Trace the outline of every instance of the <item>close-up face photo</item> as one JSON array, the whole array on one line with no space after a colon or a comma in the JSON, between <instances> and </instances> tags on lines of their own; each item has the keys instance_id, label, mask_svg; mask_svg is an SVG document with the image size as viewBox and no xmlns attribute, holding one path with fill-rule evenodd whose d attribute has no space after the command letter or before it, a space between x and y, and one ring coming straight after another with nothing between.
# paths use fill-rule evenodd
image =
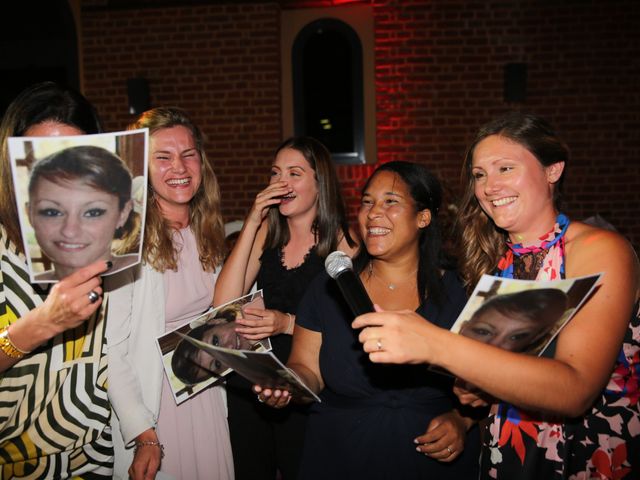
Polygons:
<instances>
[{"instance_id":1,"label":"close-up face photo","mask_svg":"<svg viewBox=\"0 0 640 480\"><path fill-rule=\"evenodd\" d=\"M460 334L491 345L515 352L523 352L537 340L545 331L546 325L537 325L529 319L516 315L507 315L497 310L489 310L475 316L461 327Z\"/></svg>"},{"instance_id":2,"label":"close-up face photo","mask_svg":"<svg viewBox=\"0 0 640 480\"><path fill-rule=\"evenodd\" d=\"M131 202L125 205L123 209L119 209L119 200L117 196L97 189L80 180L64 180L56 183L42 177L33 188L29 198L28 213L38 244L54 264L58 275L75 270L100 259L108 260L111 256L111 246L116 230L124 225L131 210Z\"/></svg>"},{"instance_id":3,"label":"close-up face photo","mask_svg":"<svg viewBox=\"0 0 640 480\"><path fill-rule=\"evenodd\" d=\"M77 129L52 121L37 124L28 131L38 137L21 137L9 139L9 151L16 198L17 213L22 234L22 241L32 281L39 283L54 283L99 260L111 262L106 276L136 264L140 261L147 187L146 182L148 132L143 130L90 135L72 135Z\"/></svg>"}]
</instances>

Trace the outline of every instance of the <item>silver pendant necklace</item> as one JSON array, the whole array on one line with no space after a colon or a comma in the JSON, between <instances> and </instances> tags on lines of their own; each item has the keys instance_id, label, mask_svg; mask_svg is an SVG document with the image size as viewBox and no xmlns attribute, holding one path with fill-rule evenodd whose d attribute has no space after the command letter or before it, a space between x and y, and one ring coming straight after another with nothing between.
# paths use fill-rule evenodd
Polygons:
<instances>
[{"instance_id":1,"label":"silver pendant necklace","mask_svg":"<svg viewBox=\"0 0 640 480\"><path fill-rule=\"evenodd\" d=\"M391 291L395 291L398 285L395 283L388 283L383 280L376 275L373 270L373 266L371 261L370 261L368 266L368 270L369 276L374 278L377 280L389 290ZM412 272L412 277L417 271L417 269Z\"/></svg>"}]
</instances>

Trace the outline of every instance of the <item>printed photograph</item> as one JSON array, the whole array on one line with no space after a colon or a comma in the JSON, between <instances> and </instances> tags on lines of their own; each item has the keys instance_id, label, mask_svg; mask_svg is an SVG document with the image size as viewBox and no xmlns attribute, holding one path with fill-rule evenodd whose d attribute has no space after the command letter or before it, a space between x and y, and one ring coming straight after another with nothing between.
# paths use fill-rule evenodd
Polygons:
<instances>
[{"instance_id":1,"label":"printed photograph","mask_svg":"<svg viewBox=\"0 0 640 480\"><path fill-rule=\"evenodd\" d=\"M236 350L247 350L263 352L270 351L272 347L269 338L258 341L247 340L235 332L236 324L235 320L239 318L253 318L244 312L245 308L264 308L262 289L239 298L222 306L210 310L172 331L161 335L157 340L165 371L171 387L176 403L180 403L220 380L233 370L208 353L187 340L184 336L198 340L206 344Z\"/></svg>"},{"instance_id":2,"label":"printed photograph","mask_svg":"<svg viewBox=\"0 0 640 480\"><path fill-rule=\"evenodd\" d=\"M113 266L105 275L113 274L140 262L144 228L144 216L147 194L147 163L148 131L144 129L103 134L62 137L9 137L8 146L20 223L31 281L38 283L53 283L98 260L112 261Z\"/></svg>"},{"instance_id":3,"label":"printed photograph","mask_svg":"<svg viewBox=\"0 0 640 480\"><path fill-rule=\"evenodd\" d=\"M452 327L451 331L510 351L538 355L542 353L561 329L589 297L601 275L550 281L532 281L508 279L484 275L478 283L473 293L459 317Z\"/></svg>"}]
</instances>

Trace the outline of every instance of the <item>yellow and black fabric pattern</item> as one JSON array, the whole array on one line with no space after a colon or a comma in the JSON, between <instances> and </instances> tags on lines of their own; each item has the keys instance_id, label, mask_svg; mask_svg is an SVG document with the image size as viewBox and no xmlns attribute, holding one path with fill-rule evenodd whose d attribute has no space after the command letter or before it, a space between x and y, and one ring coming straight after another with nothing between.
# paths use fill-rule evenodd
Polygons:
<instances>
[{"instance_id":1,"label":"yellow and black fabric pattern","mask_svg":"<svg viewBox=\"0 0 640 480\"><path fill-rule=\"evenodd\" d=\"M59 335L37 349L0 375L0 479L78 478L83 479L112 478L113 450L109 425L110 409L107 397L107 365L105 331L105 320L108 300L105 295L104 303L96 313L79 327ZM24 256L17 253L15 247L7 239L4 229L0 225L0 327L11 324L45 300L50 287L30 283Z\"/></svg>"}]
</instances>

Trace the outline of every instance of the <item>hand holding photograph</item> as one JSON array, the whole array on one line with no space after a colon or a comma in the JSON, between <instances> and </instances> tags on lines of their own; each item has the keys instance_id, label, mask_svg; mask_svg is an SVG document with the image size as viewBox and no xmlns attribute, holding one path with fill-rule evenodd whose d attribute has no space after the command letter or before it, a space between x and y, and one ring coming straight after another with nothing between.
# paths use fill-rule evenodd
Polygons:
<instances>
[{"instance_id":1,"label":"hand holding photograph","mask_svg":"<svg viewBox=\"0 0 640 480\"><path fill-rule=\"evenodd\" d=\"M172 331L158 337L157 342L167 377L177 405L218 381L222 381L223 377L231 372L232 368L192 342L196 340L207 346L223 347L235 351L240 350L266 352L272 349L269 337L259 341L247 340L236 332L236 319L250 317L245 311L246 308L264 308L262 289L210 310Z\"/></svg>"},{"instance_id":2,"label":"hand holding photograph","mask_svg":"<svg viewBox=\"0 0 640 480\"><path fill-rule=\"evenodd\" d=\"M213 357L221 364L227 366L254 384L259 385L263 388L280 389L288 389L292 397L305 401L314 401L321 402L320 398L307 387L294 371L288 368L271 352L264 352L245 350L236 350L213 345L185 335L184 339Z\"/></svg>"}]
</instances>

